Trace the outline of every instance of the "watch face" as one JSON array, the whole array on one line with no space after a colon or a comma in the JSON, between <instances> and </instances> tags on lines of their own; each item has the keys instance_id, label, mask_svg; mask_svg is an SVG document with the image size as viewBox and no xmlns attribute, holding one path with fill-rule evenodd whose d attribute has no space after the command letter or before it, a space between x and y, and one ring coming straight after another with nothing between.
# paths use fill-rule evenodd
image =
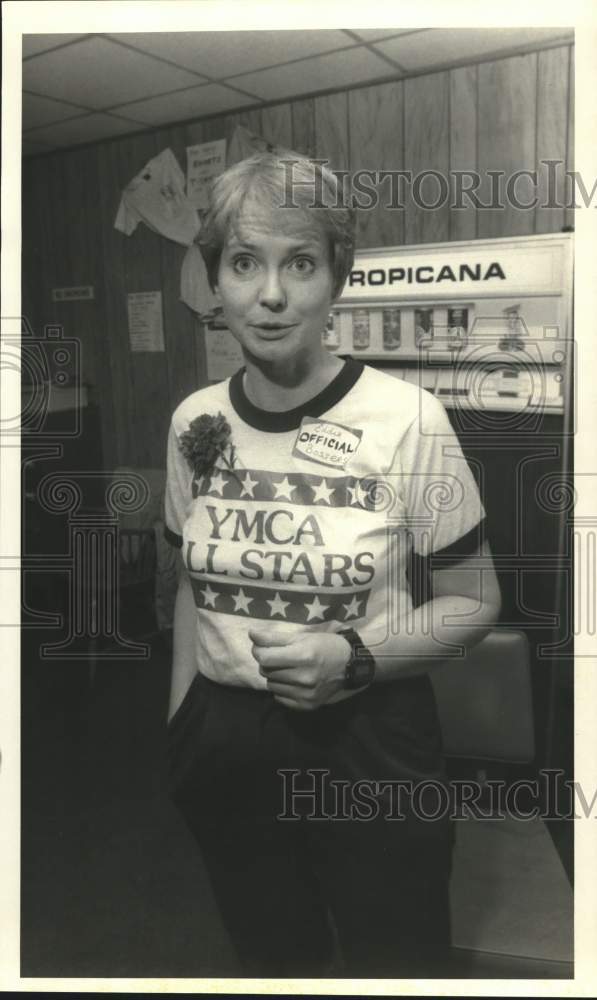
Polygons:
<instances>
[{"instance_id":1,"label":"watch face","mask_svg":"<svg viewBox=\"0 0 597 1000\"><path fill-rule=\"evenodd\" d=\"M347 680L350 687L360 687L372 682L375 666L372 656L366 658L352 659L349 664L347 670Z\"/></svg>"},{"instance_id":2,"label":"watch face","mask_svg":"<svg viewBox=\"0 0 597 1000\"><path fill-rule=\"evenodd\" d=\"M351 656L346 666L344 686L349 689L364 687L372 682L375 674L375 661L371 653L364 645L360 636L352 629L347 629L340 632L349 643L352 651Z\"/></svg>"}]
</instances>

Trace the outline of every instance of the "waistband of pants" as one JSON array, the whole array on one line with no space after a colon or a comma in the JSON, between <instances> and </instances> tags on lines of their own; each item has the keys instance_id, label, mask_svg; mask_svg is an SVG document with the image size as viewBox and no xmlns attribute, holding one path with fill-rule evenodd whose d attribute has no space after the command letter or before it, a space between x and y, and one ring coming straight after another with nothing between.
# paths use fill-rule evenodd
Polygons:
<instances>
[{"instance_id":1,"label":"waistband of pants","mask_svg":"<svg viewBox=\"0 0 597 1000\"><path fill-rule=\"evenodd\" d=\"M264 688L255 688L248 685L239 685L227 684L215 681L198 670L193 680L197 685L205 690L211 691L215 693L227 693L232 697L236 696L241 697L254 696L256 699L269 700L273 698L271 692Z\"/></svg>"},{"instance_id":2,"label":"waistband of pants","mask_svg":"<svg viewBox=\"0 0 597 1000\"><path fill-rule=\"evenodd\" d=\"M381 684L372 684L352 696L348 701L359 701L363 695L378 693L382 690L388 695L391 691L402 692L409 690L414 691L430 685L429 679L426 674L412 676L385 681ZM228 684L213 680L199 670L192 681L207 690L222 691L232 694L249 695L261 698L270 699L274 697L267 688L256 688L249 685ZM334 702L335 706L344 702Z\"/></svg>"}]
</instances>

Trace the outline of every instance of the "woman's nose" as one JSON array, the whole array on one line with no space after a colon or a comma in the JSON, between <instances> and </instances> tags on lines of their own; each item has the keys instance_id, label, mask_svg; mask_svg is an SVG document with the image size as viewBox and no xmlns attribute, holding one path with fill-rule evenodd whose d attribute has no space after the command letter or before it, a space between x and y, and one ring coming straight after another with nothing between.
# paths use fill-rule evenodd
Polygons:
<instances>
[{"instance_id":1,"label":"woman's nose","mask_svg":"<svg viewBox=\"0 0 597 1000\"><path fill-rule=\"evenodd\" d=\"M285 307L286 303L286 292L278 271L273 269L265 273L259 295L260 303L272 309L280 309Z\"/></svg>"}]
</instances>

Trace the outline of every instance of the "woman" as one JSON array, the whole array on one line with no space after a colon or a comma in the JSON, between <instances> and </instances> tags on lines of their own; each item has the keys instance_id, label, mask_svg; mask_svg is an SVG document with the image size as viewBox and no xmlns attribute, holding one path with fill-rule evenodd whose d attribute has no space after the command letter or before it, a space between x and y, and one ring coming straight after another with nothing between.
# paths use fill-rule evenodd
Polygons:
<instances>
[{"instance_id":1,"label":"woman","mask_svg":"<svg viewBox=\"0 0 597 1000\"><path fill-rule=\"evenodd\" d=\"M449 941L448 887L452 839L442 782L441 742L429 674L459 646L470 647L483 637L499 613L499 592L482 530L484 513L474 481L441 405L428 393L358 363L333 356L322 345L322 331L353 263L353 212L339 205L334 175L296 156L292 171L271 153L244 160L216 179L200 239L208 275L229 329L242 348L245 365L232 379L191 394L174 412L169 437L166 518L168 540L181 547L184 567L176 604L169 734L171 793L200 844L223 916L248 976L314 976L329 974L340 951L342 976L440 975ZM415 609L406 573L410 549L423 561L440 552L441 566L432 571L432 599Z\"/></svg>"}]
</instances>

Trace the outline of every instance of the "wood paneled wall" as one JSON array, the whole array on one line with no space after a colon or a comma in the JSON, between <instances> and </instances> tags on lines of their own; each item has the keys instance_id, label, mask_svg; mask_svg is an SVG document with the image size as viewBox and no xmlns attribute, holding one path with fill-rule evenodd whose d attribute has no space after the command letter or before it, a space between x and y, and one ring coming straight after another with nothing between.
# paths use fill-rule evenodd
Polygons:
<instances>
[{"instance_id":1,"label":"wood paneled wall","mask_svg":"<svg viewBox=\"0 0 597 1000\"><path fill-rule=\"evenodd\" d=\"M204 120L24 161L23 171L23 310L38 337L47 324L61 324L67 336L81 339L84 380L90 384L101 411L104 456L107 469L119 464L163 467L169 415L181 399L206 381L204 348L193 315L179 299L180 269L185 250L140 225L130 238L112 227L123 188L151 157L169 146L185 170L187 145L230 136L239 123L271 140L309 155L328 157L334 169L437 171L479 170L485 177L478 193L484 203L488 200L491 171L539 170L540 193L546 190L547 174L541 160L565 160L566 169L573 169L573 50L563 46L485 63ZM380 189L385 202L359 214L358 244L363 247L559 231L573 216L563 208L514 209L452 208L449 203L430 211L418 208L405 196L405 208L388 207L391 193L388 181ZM165 353L132 353L128 345L126 293L159 290L163 294ZM52 303L52 287L94 285L94 301ZM422 187L422 198L431 203L438 195L437 183L429 178ZM530 196L529 181L522 177L515 190L522 201Z\"/></svg>"}]
</instances>

